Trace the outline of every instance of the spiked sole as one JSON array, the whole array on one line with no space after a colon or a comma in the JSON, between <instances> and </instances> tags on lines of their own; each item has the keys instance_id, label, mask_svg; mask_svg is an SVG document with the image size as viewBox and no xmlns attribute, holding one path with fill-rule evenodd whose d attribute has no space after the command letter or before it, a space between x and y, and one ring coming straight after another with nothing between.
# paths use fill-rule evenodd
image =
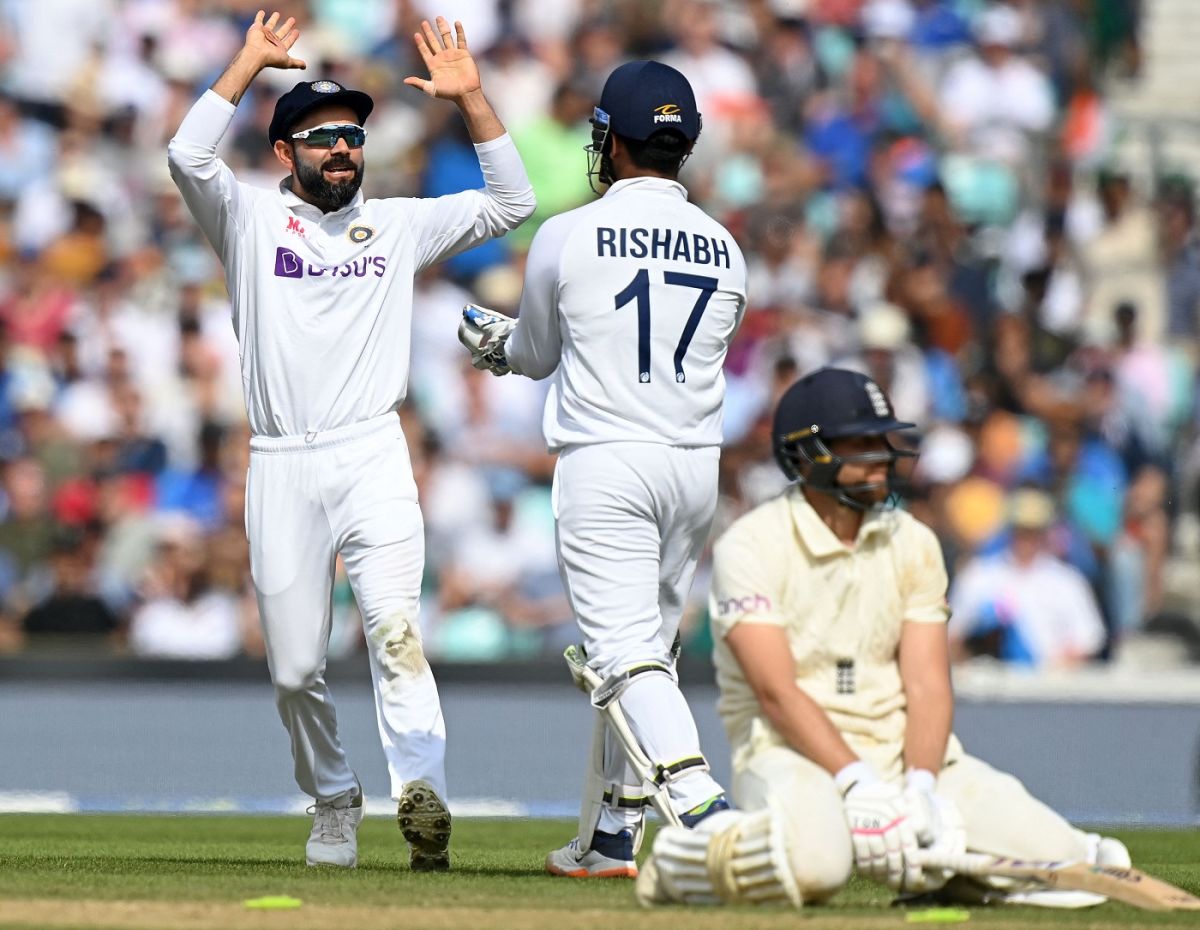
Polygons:
<instances>
[{"instance_id":1,"label":"spiked sole","mask_svg":"<svg viewBox=\"0 0 1200 930\"><path fill-rule=\"evenodd\" d=\"M451 831L451 815L443 802L428 782L417 780L404 785L398 807L397 820L401 832L410 848L410 868L415 871L433 871L448 870L450 866L448 849Z\"/></svg>"}]
</instances>

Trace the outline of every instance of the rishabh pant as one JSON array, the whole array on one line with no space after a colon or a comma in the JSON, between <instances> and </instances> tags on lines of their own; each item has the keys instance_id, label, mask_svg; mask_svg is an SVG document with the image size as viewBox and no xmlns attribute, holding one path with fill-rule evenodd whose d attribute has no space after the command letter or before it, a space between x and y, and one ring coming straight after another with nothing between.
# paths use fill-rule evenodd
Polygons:
<instances>
[{"instance_id":1,"label":"rishabh pant","mask_svg":"<svg viewBox=\"0 0 1200 930\"><path fill-rule=\"evenodd\" d=\"M246 527L250 545L251 567L279 713L290 735L297 783L304 792L319 800L332 800L356 787L355 779L338 738L334 706L324 676L331 625L331 605L336 556L340 552L363 619L381 739L390 774L393 799L413 779L426 779L445 799L445 730L436 684L423 652L418 623L419 597L424 558L423 525L406 442L397 414L390 413L348 426L297 437L252 437L246 501Z\"/></svg>"},{"instance_id":2,"label":"rishabh pant","mask_svg":"<svg viewBox=\"0 0 1200 930\"><path fill-rule=\"evenodd\" d=\"M553 493L560 569L584 642L589 664L603 679L648 661L672 667L671 646L680 625L698 560L707 538L716 505L719 447L679 447L647 442L607 442L570 446L561 453L555 470ZM665 763L701 755L697 728L673 675L638 675L621 694L620 702L635 737L652 761ZM673 806L682 813L721 792L721 787L704 771L686 775L668 786ZM609 782L631 786L637 783L610 731L606 736L604 775ZM611 833L641 818L640 811L606 809L599 826Z\"/></svg>"}]
</instances>

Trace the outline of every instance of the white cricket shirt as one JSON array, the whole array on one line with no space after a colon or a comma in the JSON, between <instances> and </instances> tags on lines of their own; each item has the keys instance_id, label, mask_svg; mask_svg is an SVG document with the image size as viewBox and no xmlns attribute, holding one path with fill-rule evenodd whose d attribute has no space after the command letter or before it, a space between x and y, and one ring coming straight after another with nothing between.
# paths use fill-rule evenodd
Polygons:
<instances>
[{"instance_id":1,"label":"white cricket shirt","mask_svg":"<svg viewBox=\"0 0 1200 930\"><path fill-rule=\"evenodd\" d=\"M475 146L487 187L437 198L364 199L360 192L346 208L326 214L281 186L278 191L260 190L237 181L215 151L235 112L235 106L210 90L193 106L167 150L171 173L194 217L222 259L241 356L241 373L252 434L275 437L308 435L362 421L395 410L405 397L409 368L414 274L428 265L513 229L532 213L536 202L518 153L507 135Z\"/></svg>"},{"instance_id":2,"label":"white cricket shirt","mask_svg":"<svg viewBox=\"0 0 1200 930\"><path fill-rule=\"evenodd\" d=\"M518 323L507 343L506 354L513 371L538 379L554 374L543 418L544 435L551 451L570 445L614 441L645 441L681 446L717 446L722 441L723 363L746 306L746 265L737 243L725 228L687 200L683 185L661 178L639 177L615 182L600 200L549 219L537 232L528 257Z\"/></svg>"},{"instance_id":3,"label":"white cricket shirt","mask_svg":"<svg viewBox=\"0 0 1200 930\"><path fill-rule=\"evenodd\" d=\"M953 637L967 638L982 624L1007 626L1014 650L1010 660L1033 666L1051 666L1097 653L1104 644L1106 632L1096 599L1086 578L1077 568L1047 553L1040 553L1030 565L1021 566L1009 552L971 559L957 576L949 594L954 616L949 629Z\"/></svg>"}]
</instances>

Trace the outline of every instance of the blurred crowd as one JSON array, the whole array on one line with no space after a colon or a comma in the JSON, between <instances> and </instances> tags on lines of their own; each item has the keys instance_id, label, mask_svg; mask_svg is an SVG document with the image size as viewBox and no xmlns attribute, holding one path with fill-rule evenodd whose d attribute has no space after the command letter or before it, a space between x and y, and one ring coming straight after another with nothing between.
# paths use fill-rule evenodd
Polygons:
<instances>
[{"instance_id":1,"label":"blurred crowd","mask_svg":"<svg viewBox=\"0 0 1200 930\"><path fill-rule=\"evenodd\" d=\"M950 573L955 652L1044 668L1112 658L1128 638L1157 624L1188 631L1192 616L1170 596L1168 564L1200 549L1195 350L1200 320L1200 250L1190 178L1153 176L1114 157L1119 131L1105 89L1136 80L1142 65L1138 0L424 0L280 0L304 31L294 54L310 63L304 77L328 77L373 94L364 189L368 196L437 195L483 185L473 151L454 108L402 86L404 76L422 73L410 36L422 17L462 19L488 95L518 144L538 197L538 214L518 231L428 271L417 281L410 394L402 412L425 513L428 555L422 622L430 655L460 661L550 655L572 639L572 621L555 566L549 480L554 466L539 435L545 384L473 371L454 337L458 311L469 299L511 314L519 301L523 254L542 220L593 198L584 174L588 119L607 73L628 58L656 57L682 70L695 86L705 128L683 177L693 199L732 230L750 262L750 307L729 359L721 500L714 532L783 486L769 447L773 401L796 377L827 363L864 369L889 391L920 452L905 504L939 533ZM220 268L168 178L164 147L190 105L232 58L260 2L222 0L0 0L0 651L79 637L138 655L200 659L262 654L242 521L248 448L239 365ZM274 101L299 75L268 71L245 98L220 153L244 182L272 187L283 174L265 138ZM334 593L333 656L362 648L353 597L343 577ZM688 627L692 648L705 647L707 580L701 568Z\"/></svg>"}]
</instances>

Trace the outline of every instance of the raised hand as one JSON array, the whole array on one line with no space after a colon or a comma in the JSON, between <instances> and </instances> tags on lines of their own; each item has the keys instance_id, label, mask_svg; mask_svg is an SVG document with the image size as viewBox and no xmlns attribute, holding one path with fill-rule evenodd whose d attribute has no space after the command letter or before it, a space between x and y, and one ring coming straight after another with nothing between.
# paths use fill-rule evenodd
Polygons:
<instances>
[{"instance_id":1,"label":"raised hand","mask_svg":"<svg viewBox=\"0 0 1200 930\"><path fill-rule=\"evenodd\" d=\"M413 34L416 46L430 74L429 80L413 76L405 78L404 83L424 91L429 96L458 101L467 95L480 90L480 77L475 63L468 49L464 30L461 22L455 22L455 34L451 33L448 21L439 15L436 19L436 32L427 20L422 22L422 32Z\"/></svg>"},{"instance_id":2,"label":"raised hand","mask_svg":"<svg viewBox=\"0 0 1200 930\"><path fill-rule=\"evenodd\" d=\"M269 67L283 69L302 69L307 66L303 60L291 57L290 51L301 34L295 27L295 17L289 17L280 25L280 12L274 12L264 21L265 11L259 10L246 35L244 51L254 57L262 67Z\"/></svg>"}]
</instances>

